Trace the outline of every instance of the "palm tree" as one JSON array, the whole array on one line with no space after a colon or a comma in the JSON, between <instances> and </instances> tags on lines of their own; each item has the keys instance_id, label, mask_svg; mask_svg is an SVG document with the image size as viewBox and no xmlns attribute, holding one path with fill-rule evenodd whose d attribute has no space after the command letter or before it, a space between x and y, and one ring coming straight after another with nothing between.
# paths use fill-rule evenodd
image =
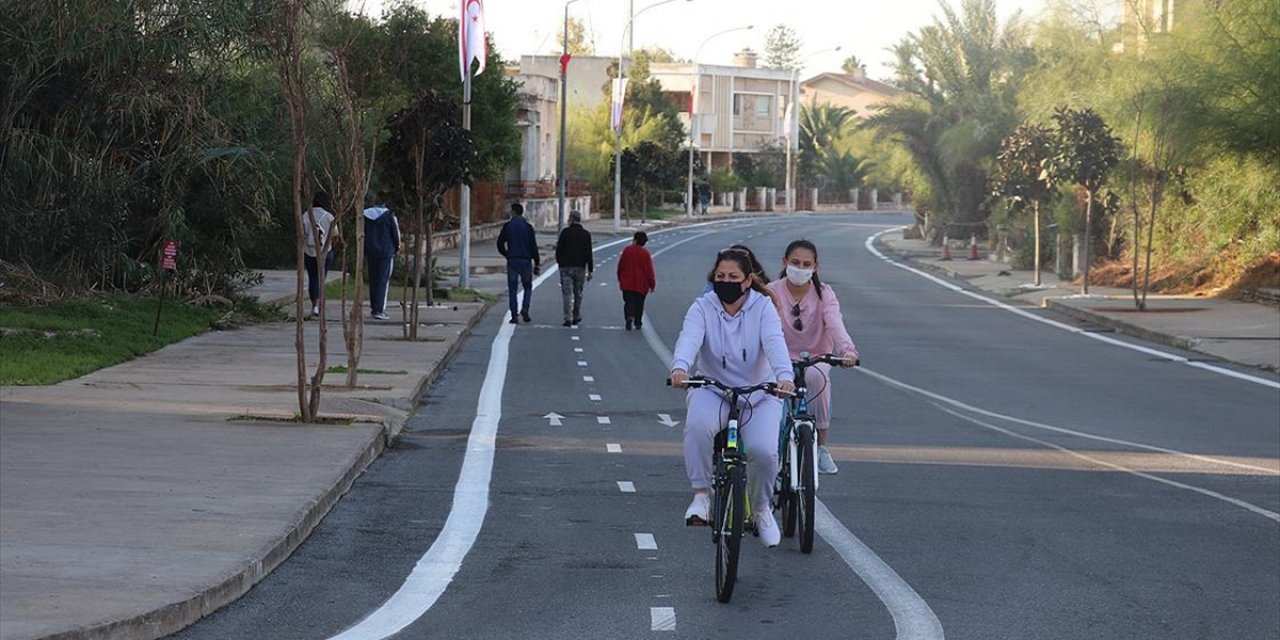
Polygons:
<instances>
[{"instance_id":1,"label":"palm tree","mask_svg":"<svg viewBox=\"0 0 1280 640\"><path fill-rule=\"evenodd\" d=\"M797 171L801 182L811 184L818 176L815 165L824 154L834 153L835 144L852 130L856 113L852 109L815 101L801 107L799 126L800 130L798 143L799 151Z\"/></svg>"}]
</instances>

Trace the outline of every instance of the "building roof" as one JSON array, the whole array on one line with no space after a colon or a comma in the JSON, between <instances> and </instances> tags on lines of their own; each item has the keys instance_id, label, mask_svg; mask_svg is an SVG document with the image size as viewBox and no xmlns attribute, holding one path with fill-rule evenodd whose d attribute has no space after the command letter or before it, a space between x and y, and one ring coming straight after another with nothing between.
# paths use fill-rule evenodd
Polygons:
<instances>
[{"instance_id":1,"label":"building roof","mask_svg":"<svg viewBox=\"0 0 1280 640\"><path fill-rule=\"evenodd\" d=\"M801 87L806 87L825 79L835 80L861 90L879 94L888 97L893 97L901 93L900 89L886 83L861 76L851 74L827 72L818 75L800 82Z\"/></svg>"}]
</instances>

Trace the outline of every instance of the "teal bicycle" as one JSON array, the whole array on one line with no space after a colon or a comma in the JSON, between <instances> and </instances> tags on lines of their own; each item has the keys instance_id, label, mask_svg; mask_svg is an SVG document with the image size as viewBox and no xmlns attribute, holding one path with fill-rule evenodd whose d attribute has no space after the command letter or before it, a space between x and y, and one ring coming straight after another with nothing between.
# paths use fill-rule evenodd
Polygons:
<instances>
[{"instance_id":1,"label":"teal bicycle","mask_svg":"<svg viewBox=\"0 0 1280 640\"><path fill-rule=\"evenodd\" d=\"M821 363L839 366L858 365L858 360L851 361L834 353L810 357L808 353L801 353L801 359L793 361L796 389L794 394L786 399L779 443L779 474L775 482L774 509L780 512L783 537L795 537L798 531L801 552L808 554L812 552L814 540L816 498L819 482L816 466L817 448L815 420L809 410L805 375L808 369Z\"/></svg>"}]
</instances>

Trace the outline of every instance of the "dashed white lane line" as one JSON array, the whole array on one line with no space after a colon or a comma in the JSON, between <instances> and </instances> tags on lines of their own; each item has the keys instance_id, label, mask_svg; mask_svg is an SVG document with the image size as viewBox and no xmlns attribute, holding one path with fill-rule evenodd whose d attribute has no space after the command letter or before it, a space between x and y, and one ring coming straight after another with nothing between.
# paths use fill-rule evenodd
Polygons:
<instances>
[{"instance_id":1,"label":"dashed white lane line","mask_svg":"<svg viewBox=\"0 0 1280 640\"><path fill-rule=\"evenodd\" d=\"M650 607L651 619L651 631L675 631L676 627L676 615L673 607Z\"/></svg>"},{"instance_id":2,"label":"dashed white lane line","mask_svg":"<svg viewBox=\"0 0 1280 640\"><path fill-rule=\"evenodd\" d=\"M580 367L587 367L588 365L587 361L583 361L579 360L581 361L577 361L577 366Z\"/></svg>"},{"instance_id":3,"label":"dashed white lane line","mask_svg":"<svg viewBox=\"0 0 1280 640\"><path fill-rule=\"evenodd\" d=\"M573 348L575 353L583 353L584 351L584 349L580 347Z\"/></svg>"},{"instance_id":4,"label":"dashed white lane line","mask_svg":"<svg viewBox=\"0 0 1280 640\"><path fill-rule=\"evenodd\" d=\"M571 336L571 340L574 341L580 341L580 336L576 336L575 334L575 336Z\"/></svg>"},{"instance_id":5,"label":"dashed white lane line","mask_svg":"<svg viewBox=\"0 0 1280 640\"><path fill-rule=\"evenodd\" d=\"M616 443L606 443L606 449L608 453L621 453L622 451L621 445Z\"/></svg>"},{"instance_id":6,"label":"dashed white lane line","mask_svg":"<svg viewBox=\"0 0 1280 640\"><path fill-rule=\"evenodd\" d=\"M607 424L611 424L611 418L608 416L597 416L597 423L603 425Z\"/></svg>"},{"instance_id":7,"label":"dashed white lane line","mask_svg":"<svg viewBox=\"0 0 1280 640\"><path fill-rule=\"evenodd\" d=\"M595 381L594 377L592 376L584 375L583 377L583 381L586 382L591 383Z\"/></svg>"},{"instance_id":8,"label":"dashed white lane line","mask_svg":"<svg viewBox=\"0 0 1280 640\"><path fill-rule=\"evenodd\" d=\"M636 491L635 487L633 482L627 481L617 481L617 485L621 493L635 493Z\"/></svg>"},{"instance_id":9,"label":"dashed white lane line","mask_svg":"<svg viewBox=\"0 0 1280 640\"><path fill-rule=\"evenodd\" d=\"M600 397L600 394L597 393L587 393L587 399L593 402L599 402L605 399Z\"/></svg>"},{"instance_id":10,"label":"dashed white lane line","mask_svg":"<svg viewBox=\"0 0 1280 640\"><path fill-rule=\"evenodd\" d=\"M635 533L634 535L638 551L639 550L657 550L657 544L653 534L651 533Z\"/></svg>"}]
</instances>

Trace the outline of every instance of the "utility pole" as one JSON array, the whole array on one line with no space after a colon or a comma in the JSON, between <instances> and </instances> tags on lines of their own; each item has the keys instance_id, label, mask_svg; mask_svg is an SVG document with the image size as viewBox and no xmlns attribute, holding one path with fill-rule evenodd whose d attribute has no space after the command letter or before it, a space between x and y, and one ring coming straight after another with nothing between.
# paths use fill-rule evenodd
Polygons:
<instances>
[{"instance_id":1,"label":"utility pole","mask_svg":"<svg viewBox=\"0 0 1280 640\"><path fill-rule=\"evenodd\" d=\"M578 0L568 0L564 7L564 18L562 36L562 56L560 62L560 121L558 163L557 173L558 177L558 204L557 239L563 228L566 217L565 210L567 177L566 172L566 132L567 110L567 67L569 62L568 41L568 13L569 5Z\"/></svg>"}]
</instances>

